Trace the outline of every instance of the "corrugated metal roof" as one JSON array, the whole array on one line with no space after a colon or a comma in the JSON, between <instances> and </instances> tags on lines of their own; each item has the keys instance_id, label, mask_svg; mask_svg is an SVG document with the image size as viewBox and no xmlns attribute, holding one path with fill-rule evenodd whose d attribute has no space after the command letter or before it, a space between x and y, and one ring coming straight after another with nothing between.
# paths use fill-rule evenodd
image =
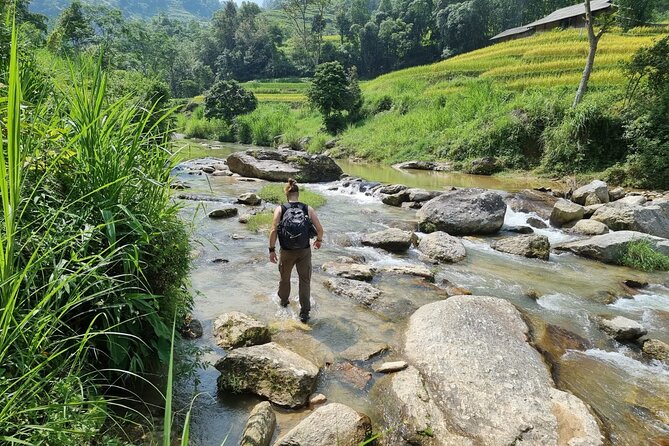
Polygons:
<instances>
[{"instance_id":1,"label":"corrugated metal roof","mask_svg":"<svg viewBox=\"0 0 669 446\"><path fill-rule=\"evenodd\" d=\"M528 25L534 27L541 25L558 21L569 18L581 16L585 15L585 6L583 2L579 3L579 4L563 8L555 11L547 16ZM595 0L591 2L591 10L594 12L611 7L611 0Z\"/></svg>"},{"instance_id":2,"label":"corrugated metal roof","mask_svg":"<svg viewBox=\"0 0 669 446\"><path fill-rule=\"evenodd\" d=\"M536 21L526 25L506 30L490 39L491 40L496 40L502 38L527 32L538 26L559 21L566 19L585 15L585 7L583 3L579 3L579 4L559 9L548 15ZM591 3L591 10L594 12L606 9L612 6L612 0L593 0Z\"/></svg>"},{"instance_id":3,"label":"corrugated metal roof","mask_svg":"<svg viewBox=\"0 0 669 446\"><path fill-rule=\"evenodd\" d=\"M513 28L506 30L499 34L491 38L491 40L494 40L514 35L523 33L529 31L533 29L533 27L529 26L520 26L522 27Z\"/></svg>"}]
</instances>

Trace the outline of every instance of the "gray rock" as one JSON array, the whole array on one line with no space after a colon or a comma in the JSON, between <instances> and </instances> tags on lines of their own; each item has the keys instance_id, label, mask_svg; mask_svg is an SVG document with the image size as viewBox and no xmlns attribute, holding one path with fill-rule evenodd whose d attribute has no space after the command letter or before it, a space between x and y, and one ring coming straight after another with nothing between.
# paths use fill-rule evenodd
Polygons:
<instances>
[{"instance_id":1,"label":"gray rock","mask_svg":"<svg viewBox=\"0 0 669 446\"><path fill-rule=\"evenodd\" d=\"M408 366L407 362L403 361L394 361L392 362L385 362L380 364L376 364L373 366L373 370L378 373L391 373L400 371L406 369Z\"/></svg>"},{"instance_id":2,"label":"gray rock","mask_svg":"<svg viewBox=\"0 0 669 446\"><path fill-rule=\"evenodd\" d=\"M382 267L381 271L384 273L399 274L414 276L423 278L431 282L434 281L434 272L428 268L424 266L420 265L391 265Z\"/></svg>"},{"instance_id":3,"label":"gray rock","mask_svg":"<svg viewBox=\"0 0 669 446\"><path fill-rule=\"evenodd\" d=\"M381 201L385 204L391 206L400 207L405 203L409 202L409 193L405 190L392 194L381 195Z\"/></svg>"},{"instance_id":4,"label":"gray rock","mask_svg":"<svg viewBox=\"0 0 669 446\"><path fill-rule=\"evenodd\" d=\"M584 207L584 217L585 219L589 219L596 211L604 205L605 204L599 204L589 205Z\"/></svg>"},{"instance_id":5,"label":"gray rock","mask_svg":"<svg viewBox=\"0 0 669 446\"><path fill-rule=\"evenodd\" d=\"M506 205L502 199L501 195L495 192L478 189L460 189L453 191L448 191L426 203L417 213L419 220L419 226L423 232L429 233L439 231L443 231L453 235L488 235L496 233L502 228L506 211Z\"/></svg>"},{"instance_id":6,"label":"gray rock","mask_svg":"<svg viewBox=\"0 0 669 446\"><path fill-rule=\"evenodd\" d=\"M274 446L332 446L336 445L349 446L354 446L363 442L371 436L372 427L369 417L359 413L347 406L337 403L331 403L318 408L274 444Z\"/></svg>"},{"instance_id":7,"label":"gray rock","mask_svg":"<svg viewBox=\"0 0 669 446\"><path fill-rule=\"evenodd\" d=\"M623 205L620 200L609 205L603 206L596 211L592 217L593 220L599 221L605 224L611 229L615 231L627 230L641 232L660 237L669 238L669 201L656 201L650 202L644 205Z\"/></svg>"},{"instance_id":8,"label":"gray rock","mask_svg":"<svg viewBox=\"0 0 669 446\"><path fill-rule=\"evenodd\" d=\"M416 240L416 236L413 232L405 231L395 228L391 228L389 229L370 234L365 235L362 240L362 244L366 246L371 246L383 249L390 252L402 252L407 251Z\"/></svg>"},{"instance_id":9,"label":"gray rock","mask_svg":"<svg viewBox=\"0 0 669 446\"><path fill-rule=\"evenodd\" d=\"M278 405L294 408L305 405L314 388L319 370L316 365L299 355L275 343L269 343L234 350L216 363L215 367L221 374L217 382L219 391L228 392L250 392L265 398Z\"/></svg>"},{"instance_id":10,"label":"gray rock","mask_svg":"<svg viewBox=\"0 0 669 446\"><path fill-rule=\"evenodd\" d=\"M609 190L609 197L610 201L616 201L621 199L625 197L626 192L625 191L622 187L616 187L616 188Z\"/></svg>"},{"instance_id":11,"label":"gray rock","mask_svg":"<svg viewBox=\"0 0 669 446\"><path fill-rule=\"evenodd\" d=\"M659 361L669 364L669 344L656 339L650 339L643 344L643 352L648 356Z\"/></svg>"},{"instance_id":12,"label":"gray rock","mask_svg":"<svg viewBox=\"0 0 669 446\"><path fill-rule=\"evenodd\" d=\"M414 160L400 163L393 165L394 168L404 170L404 169L423 170L434 170L436 165L434 162L424 161L418 161Z\"/></svg>"},{"instance_id":13,"label":"gray rock","mask_svg":"<svg viewBox=\"0 0 669 446\"><path fill-rule=\"evenodd\" d=\"M326 142L324 146L327 149L333 149L336 145L339 140L338 138L334 138L327 141Z\"/></svg>"},{"instance_id":14,"label":"gray rock","mask_svg":"<svg viewBox=\"0 0 669 446\"><path fill-rule=\"evenodd\" d=\"M460 240L444 232L439 231L426 235L420 239L418 247L419 251L432 261L443 263L456 263L462 261L466 256L466 251L464 246Z\"/></svg>"},{"instance_id":15,"label":"gray rock","mask_svg":"<svg viewBox=\"0 0 669 446\"><path fill-rule=\"evenodd\" d=\"M472 160L471 163L463 170L467 173L477 175L491 175L501 170L501 167L495 157L484 157Z\"/></svg>"},{"instance_id":16,"label":"gray rock","mask_svg":"<svg viewBox=\"0 0 669 446\"><path fill-rule=\"evenodd\" d=\"M286 181L291 177L300 182L319 182L334 181L340 178L343 172L333 159L325 155L310 155L304 152L291 150L279 150L256 149L243 152L236 152L228 156L227 161L228 167L232 172L246 177L257 178L272 181Z\"/></svg>"},{"instance_id":17,"label":"gray rock","mask_svg":"<svg viewBox=\"0 0 669 446\"><path fill-rule=\"evenodd\" d=\"M337 278L329 278L324 283L325 287L335 294L352 299L362 305L369 306L383 293L376 288L366 283L349 279Z\"/></svg>"},{"instance_id":18,"label":"gray rock","mask_svg":"<svg viewBox=\"0 0 669 446\"><path fill-rule=\"evenodd\" d=\"M234 311L223 314L214 321L213 328L213 333L218 345L227 348L232 348L256 345L270 342L271 339L269 330L265 325L244 313Z\"/></svg>"},{"instance_id":19,"label":"gray rock","mask_svg":"<svg viewBox=\"0 0 669 446\"><path fill-rule=\"evenodd\" d=\"M600 203L609 203L609 194L607 185L604 181L596 180L588 184L575 190L572 195L572 201L581 205L590 205Z\"/></svg>"},{"instance_id":20,"label":"gray rock","mask_svg":"<svg viewBox=\"0 0 669 446\"><path fill-rule=\"evenodd\" d=\"M534 228L539 229L544 229L548 228L548 226L544 221L539 218L535 217L529 217L527 220L527 224Z\"/></svg>"},{"instance_id":21,"label":"gray rock","mask_svg":"<svg viewBox=\"0 0 669 446\"><path fill-rule=\"evenodd\" d=\"M356 263L328 262L322 265L323 270L329 274L349 279L356 280L370 281L373 279L376 269L366 265Z\"/></svg>"},{"instance_id":22,"label":"gray rock","mask_svg":"<svg viewBox=\"0 0 669 446\"><path fill-rule=\"evenodd\" d=\"M606 333L618 341L622 342L634 340L648 333L647 330L637 322L621 316L617 316L610 319L603 317L596 318L596 321L599 327Z\"/></svg>"},{"instance_id":23,"label":"gray rock","mask_svg":"<svg viewBox=\"0 0 669 446\"><path fill-rule=\"evenodd\" d=\"M537 258L548 261L550 252L550 243L547 237L542 235L521 235L523 236L509 237L494 241L491 245L492 248L498 251L530 258Z\"/></svg>"},{"instance_id":24,"label":"gray rock","mask_svg":"<svg viewBox=\"0 0 669 446\"><path fill-rule=\"evenodd\" d=\"M237 202L241 204L244 204L254 206L261 204L261 198L259 197L254 193L246 193L239 196Z\"/></svg>"},{"instance_id":25,"label":"gray rock","mask_svg":"<svg viewBox=\"0 0 669 446\"><path fill-rule=\"evenodd\" d=\"M408 187L404 185L400 184L394 184L392 185L388 185L384 186L379 189L379 193L384 194L391 195L399 193L407 189L408 189Z\"/></svg>"},{"instance_id":26,"label":"gray rock","mask_svg":"<svg viewBox=\"0 0 669 446\"><path fill-rule=\"evenodd\" d=\"M390 348L386 343L378 342L370 342L360 341L340 353L339 356L350 361L367 361L375 356L385 352Z\"/></svg>"},{"instance_id":27,"label":"gray rock","mask_svg":"<svg viewBox=\"0 0 669 446\"><path fill-rule=\"evenodd\" d=\"M246 424L239 444L241 446L269 446L273 436L276 425L276 417L271 407L270 403L265 401L258 404L254 407Z\"/></svg>"},{"instance_id":28,"label":"gray rock","mask_svg":"<svg viewBox=\"0 0 669 446\"><path fill-rule=\"evenodd\" d=\"M504 229L508 232L510 232L520 234L525 234L525 235L534 233L534 230L529 226L508 226Z\"/></svg>"},{"instance_id":29,"label":"gray rock","mask_svg":"<svg viewBox=\"0 0 669 446\"><path fill-rule=\"evenodd\" d=\"M550 218L550 224L556 227L561 227L568 223L582 219L585 212L583 206L576 204L564 199L559 199L554 206Z\"/></svg>"},{"instance_id":30,"label":"gray rock","mask_svg":"<svg viewBox=\"0 0 669 446\"><path fill-rule=\"evenodd\" d=\"M616 201L617 206L618 205L633 206L642 205L649 201L645 196L641 195L628 195Z\"/></svg>"},{"instance_id":31,"label":"gray rock","mask_svg":"<svg viewBox=\"0 0 669 446\"><path fill-rule=\"evenodd\" d=\"M385 409L386 425L402 427L391 432L387 444L417 444L441 446L464 445L471 446L480 445L503 446L518 444L549 446L568 445L602 445L602 437L596 421L583 402L574 396L556 389L542 357L528 342L529 329L514 306L506 300L479 296L457 296L423 306L410 319L406 333L405 354L411 366L380 381L380 395L389 395L381 403Z\"/></svg>"},{"instance_id":32,"label":"gray rock","mask_svg":"<svg viewBox=\"0 0 669 446\"><path fill-rule=\"evenodd\" d=\"M553 247L558 250L569 251L580 256L607 263L614 264L620 264L621 259L626 251L628 244L634 241L647 240L651 245L654 250L663 254L669 255L669 240L633 231L618 231L596 236L583 240L565 243Z\"/></svg>"},{"instance_id":33,"label":"gray rock","mask_svg":"<svg viewBox=\"0 0 669 446\"><path fill-rule=\"evenodd\" d=\"M406 191L408 194L409 201L418 203L428 201L444 193L440 191L430 191L423 189L411 188Z\"/></svg>"},{"instance_id":34,"label":"gray rock","mask_svg":"<svg viewBox=\"0 0 669 446\"><path fill-rule=\"evenodd\" d=\"M221 219L230 218L234 217L238 215L238 209L233 207L224 208L218 209L212 211L208 214L209 218L216 219Z\"/></svg>"},{"instance_id":35,"label":"gray rock","mask_svg":"<svg viewBox=\"0 0 669 446\"><path fill-rule=\"evenodd\" d=\"M604 224L595 220L586 219L580 220L570 229L570 231L578 234L589 235L593 236L596 235L600 235L608 233L609 231L608 227Z\"/></svg>"}]
</instances>

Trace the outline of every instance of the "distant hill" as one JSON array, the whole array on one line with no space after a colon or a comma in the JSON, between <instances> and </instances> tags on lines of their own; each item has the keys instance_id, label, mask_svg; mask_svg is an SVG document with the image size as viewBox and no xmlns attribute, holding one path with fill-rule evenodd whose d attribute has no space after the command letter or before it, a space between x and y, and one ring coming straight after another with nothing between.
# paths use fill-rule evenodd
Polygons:
<instances>
[{"instance_id":1,"label":"distant hill","mask_svg":"<svg viewBox=\"0 0 669 446\"><path fill-rule=\"evenodd\" d=\"M210 19L215 11L221 8L220 0L81 0L82 3L87 3L98 6L105 5L120 9L126 17L133 17L150 18L161 12L165 12L172 18L189 19L193 18L206 19ZM63 9L70 5L71 0L32 0L29 7L31 11L43 14L51 18L57 17L61 13Z\"/></svg>"}]
</instances>

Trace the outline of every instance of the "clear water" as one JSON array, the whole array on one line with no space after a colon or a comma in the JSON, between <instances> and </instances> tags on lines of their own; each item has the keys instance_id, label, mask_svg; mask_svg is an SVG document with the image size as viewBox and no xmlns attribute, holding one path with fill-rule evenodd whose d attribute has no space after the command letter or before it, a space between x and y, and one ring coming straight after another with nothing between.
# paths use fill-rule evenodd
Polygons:
<instances>
[{"instance_id":1,"label":"clear water","mask_svg":"<svg viewBox=\"0 0 669 446\"><path fill-rule=\"evenodd\" d=\"M569 254L552 255L548 262L512 256L494 251L489 246L490 239L466 237L467 258L462 264L438 266L436 282L446 279L477 294L506 298L524 311L530 320L556 325L588 340L592 347L585 351L568 351L559 358L554 371L559 387L570 390L589 404L602 421L611 445L669 445L669 367L645 361L638 352L607 340L589 319L592 315L619 314L644 323L652 337L669 341L669 289L662 285L669 280L667 275L649 274L584 260ZM342 255L364 255L371 265L420 263L414 249L401 256L355 245L360 234L415 220L415 211L385 206L372 197L349 190L330 191L327 185L312 185L329 199L318 212L326 231L324 247L313 254L312 317L308 332L296 322L298 311L296 281L288 310L279 307L275 294L278 281L278 268L267 259L267 233L252 233L236 220L210 220L205 215L221 203L184 201L183 217L193 223L195 235L192 289L197 293L194 316L204 323L205 336L195 343L211 349L206 358L213 363L226 353L215 345L210 334L213 320L222 313L233 310L242 311L270 324L284 343L310 359L337 358L338 353L360 341L383 341L396 351L401 351L401 335L411 309L443 298L433 286L413 277L378 274L372 284L384 291L379 307L371 310L334 295L322 286L327 276L319 270L320 265ZM211 365L199 373L198 397L194 406L192 431L193 445L220 445L227 434L227 445L237 443L250 409L259 400L249 395L216 395L217 372ZM440 189L453 185L513 190L531 186L531 182L431 172L404 173L385 166L342 163L345 172L375 181L400 182L411 186ZM328 369L321 374L316 391L325 394L329 401L341 402L369 415L380 431L381 414L369 392L377 376L362 390ZM240 193L256 191L264 184L241 182L233 178L180 175L191 188L188 193L212 194L231 203ZM633 278L655 284L633 298L608 303L601 296L623 294L619 282ZM278 410L278 432L285 433L306 415L301 411ZM511 226L524 223L529 215L509 212L505 222ZM541 231L554 242L569 239L564 233L550 229ZM225 157L235 146L211 151L213 156ZM181 394L194 391L191 384L182 383ZM215 258L227 259L229 263L212 263ZM527 297L529 291L541 297L535 300ZM249 210L239 205L241 215ZM370 369L368 362L360 367Z\"/></svg>"}]
</instances>

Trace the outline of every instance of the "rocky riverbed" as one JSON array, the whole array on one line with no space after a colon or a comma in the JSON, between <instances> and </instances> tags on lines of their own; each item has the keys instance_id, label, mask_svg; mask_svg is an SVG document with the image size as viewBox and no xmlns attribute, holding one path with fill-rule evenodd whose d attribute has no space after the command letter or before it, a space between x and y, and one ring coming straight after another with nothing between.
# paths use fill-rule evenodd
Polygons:
<instances>
[{"instance_id":1,"label":"rocky riverbed","mask_svg":"<svg viewBox=\"0 0 669 446\"><path fill-rule=\"evenodd\" d=\"M194 444L218 445L228 432L233 445L248 436L250 444L303 445L356 444L377 432L379 445L524 444L532 445L659 444L669 440L667 344L669 340L669 291L667 274L648 274L605 263L614 247L639 237L649 238L661 251L666 241L662 236L664 197L630 198L597 183L559 198L549 192L451 188L446 182L438 188L423 189L412 184L388 185L352 178L308 186L326 195L329 201L319 212L327 232L323 250L314 253L313 308L310 325L297 322L299 308L295 297L285 310L274 295L279 273L266 259L266 234L249 232L239 218L209 218L210 211L231 206L242 216L258 208L239 197L257 192L263 184L232 173L222 159L184 165L175 172L183 187L184 217L197 223L193 288L200 293L193 316L202 322L205 334L195 343L212 348L206 358L213 364L200 373L199 389L213 396L197 399L193 421ZM590 237L574 229L580 220L606 224L607 233ZM569 215L570 220L557 222L556 213Z\"/></svg>"}]
</instances>

